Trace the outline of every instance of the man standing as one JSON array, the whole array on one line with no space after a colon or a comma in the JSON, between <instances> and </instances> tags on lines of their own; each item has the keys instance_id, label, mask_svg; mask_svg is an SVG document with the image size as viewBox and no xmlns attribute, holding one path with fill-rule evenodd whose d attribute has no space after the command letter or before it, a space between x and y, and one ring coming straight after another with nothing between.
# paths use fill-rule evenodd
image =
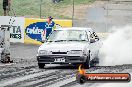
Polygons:
<instances>
[{"instance_id":1,"label":"man standing","mask_svg":"<svg viewBox=\"0 0 132 87\"><path fill-rule=\"evenodd\" d=\"M11 0L3 0L3 4L4 16L10 15L9 14L11 2Z\"/></svg>"},{"instance_id":2,"label":"man standing","mask_svg":"<svg viewBox=\"0 0 132 87\"><path fill-rule=\"evenodd\" d=\"M47 39L47 38L54 28L55 26L55 22L51 20L53 19L50 15L45 23L45 27L43 33L41 35L42 41L46 39Z\"/></svg>"},{"instance_id":3,"label":"man standing","mask_svg":"<svg viewBox=\"0 0 132 87\"><path fill-rule=\"evenodd\" d=\"M44 30L41 35L42 41L43 41L48 38L48 37L53 30L57 28L61 28L62 27L58 24L56 24L53 20L52 22L53 19L50 15L45 23L45 27Z\"/></svg>"},{"instance_id":4,"label":"man standing","mask_svg":"<svg viewBox=\"0 0 132 87\"><path fill-rule=\"evenodd\" d=\"M50 16L49 16L46 22L45 26L45 30L46 38L47 38L54 28L55 26L55 22L51 20L54 19Z\"/></svg>"}]
</instances>

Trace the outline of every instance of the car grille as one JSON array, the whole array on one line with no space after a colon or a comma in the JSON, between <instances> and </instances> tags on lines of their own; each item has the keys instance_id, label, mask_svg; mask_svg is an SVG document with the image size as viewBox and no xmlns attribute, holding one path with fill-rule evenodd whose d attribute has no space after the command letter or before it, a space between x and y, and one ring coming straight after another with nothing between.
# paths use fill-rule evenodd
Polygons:
<instances>
[{"instance_id":1,"label":"car grille","mask_svg":"<svg viewBox=\"0 0 132 87\"><path fill-rule=\"evenodd\" d=\"M67 54L67 52L52 52L52 54Z\"/></svg>"}]
</instances>

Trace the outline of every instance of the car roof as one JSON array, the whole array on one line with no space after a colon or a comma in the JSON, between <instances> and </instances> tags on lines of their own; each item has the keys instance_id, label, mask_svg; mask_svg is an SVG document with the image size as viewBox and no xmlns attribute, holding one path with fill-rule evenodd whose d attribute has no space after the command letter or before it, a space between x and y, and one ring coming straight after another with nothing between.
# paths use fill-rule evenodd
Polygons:
<instances>
[{"instance_id":1,"label":"car roof","mask_svg":"<svg viewBox=\"0 0 132 87\"><path fill-rule=\"evenodd\" d=\"M84 30L93 31L93 29L92 28L88 28L78 27L71 27L67 28L59 28L54 30Z\"/></svg>"}]
</instances>

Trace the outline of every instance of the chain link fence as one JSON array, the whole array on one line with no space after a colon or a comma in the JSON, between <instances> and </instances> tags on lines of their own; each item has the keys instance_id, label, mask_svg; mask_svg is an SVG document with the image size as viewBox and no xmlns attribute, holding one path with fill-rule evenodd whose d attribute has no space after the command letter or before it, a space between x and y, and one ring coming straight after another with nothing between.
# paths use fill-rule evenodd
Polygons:
<instances>
[{"instance_id":1,"label":"chain link fence","mask_svg":"<svg viewBox=\"0 0 132 87\"><path fill-rule=\"evenodd\" d=\"M72 19L74 14L74 10L81 5L82 5L86 4L85 5L95 1L96 0L81 0L83 1L79 0L11 0L11 9L9 15L12 16L22 16L27 17L42 18L47 18L48 16L52 16L57 19ZM3 15L3 9L2 9L3 7L2 6L3 0L1 0L0 3L1 8L0 9L0 15ZM82 14L81 12L80 14Z\"/></svg>"},{"instance_id":2,"label":"chain link fence","mask_svg":"<svg viewBox=\"0 0 132 87\"><path fill-rule=\"evenodd\" d=\"M74 22L74 26L81 27L92 27L97 32L101 32L105 33L106 32L111 31L112 27L122 27L127 25L131 25L132 23L132 0L105 0L103 1L95 1L94 4L90 4L85 11L85 13L84 18L80 19L74 19L73 24Z\"/></svg>"},{"instance_id":3,"label":"chain link fence","mask_svg":"<svg viewBox=\"0 0 132 87\"><path fill-rule=\"evenodd\" d=\"M132 23L132 0L12 0L10 13L10 16L23 16L29 18L48 18L46 17L51 16L55 19L69 19L73 20L73 26L78 27L90 27L94 28L96 32L108 32L111 27L114 26L123 26ZM1 0L0 3L1 8L0 9L0 15L3 15L2 2L4 0Z\"/></svg>"},{"instance_id":4,"label":"chain link fence","mask_svg":"<svg viewBox=\"0 0 132 87\"><path fill-rule=\"evenodd\" d=\"M11 7L9 15L12 16L20 16L37 18L47 18L48 16L52 16L57 19L71 19L73 14L73 9L72 7L74 0L11 0ZM3 0L0 0L0 7L1 5L0 11L0 15L3 15ZM80 0L75 0L78 1Z\"/></svg>"}]
</instances>

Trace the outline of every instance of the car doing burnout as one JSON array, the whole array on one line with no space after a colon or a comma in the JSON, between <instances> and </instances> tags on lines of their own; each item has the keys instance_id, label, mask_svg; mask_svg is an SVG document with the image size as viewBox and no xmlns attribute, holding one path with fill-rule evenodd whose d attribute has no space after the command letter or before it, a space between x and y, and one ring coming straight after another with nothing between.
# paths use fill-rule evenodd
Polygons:
<instances>
[{"instance_id":1,"label":"car doing burnout","mask_svg":"<svg viewBox=\"0 0 132 87\"><path fill-rule=\"evenodd\" d=\"M90 28L78 28L74 27L72 28L61 28L53 30L51 34L49 36L47 40L45 40L43 44L39 47L37 55L37 59L39 68L44 68L45 64L82 64L87 68L88 68L92 65L96 63L99 63L98 52L99 54L99 49L101 46L101 42L99 38L94 31Z\"/></svg>"}]
</instances>

